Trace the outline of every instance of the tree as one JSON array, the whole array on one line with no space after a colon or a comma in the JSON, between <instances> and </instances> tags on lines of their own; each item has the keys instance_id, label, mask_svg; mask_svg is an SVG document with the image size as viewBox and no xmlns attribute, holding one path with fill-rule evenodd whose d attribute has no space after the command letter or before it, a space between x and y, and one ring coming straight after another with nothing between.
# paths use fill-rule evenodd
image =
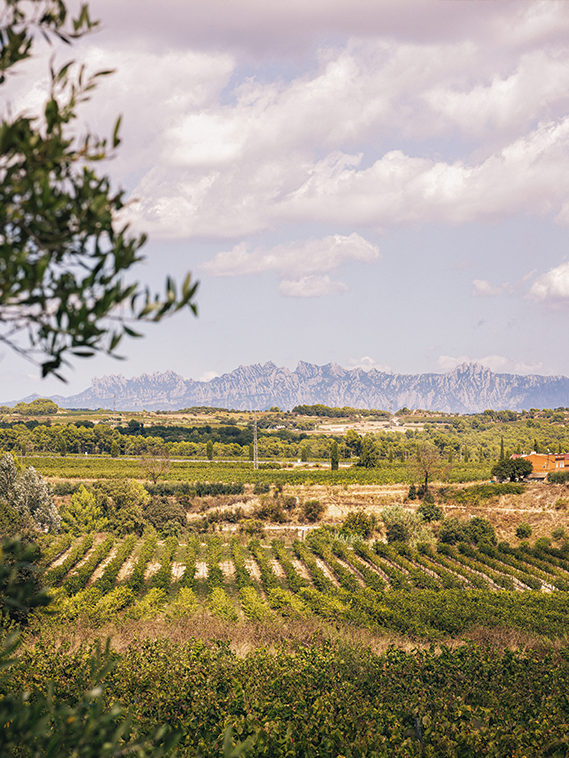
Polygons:
<instances>
[{"instance_id":1,"label":"tree","mask_svg":"<svg viewBox=\"0 0 569 758\"><path fill-rule=\"evenodd\" d=\"M34 528L40 531L58 531L60 526L60 518L53 502L52 497L42 476L32 467L18 471L14 459L11 455L4 455L0 460L0 502L17 513L24 526L26 520L30 519Z\"/></svg>"},{"instance_id":2,"label":"tree","mask_svg":"<svg viewBox=\"0 0 569 758\"><path fill-rule=\"evenodd\" d=\"M339 467L339 456L338 445L336 441L333 441L331 445L330 454L330 463L332 471L337 471Z\"/></svg>"},{"instance_id":3,"label":"tree","mask_svg":"<svg viewBox=\"0 0 569 758\"><path fill-rule=\"evenodd\" d=\"M122 479L109 482L97 482L94 486L97 503L101 506L103 513L109 520L109 527L119 536L135 533L141 535L145 526L143 510L149 500L149 495L141 483L135 480Z\"/></svg>"},{"instance_id":4,"label":"tree","mask_svg":"<svg viewBox=\"0 0 569 758\"><path fill-rule=\"evenodd\" d=\"M362 447L362 437L353 430L351 429L346 432L345 438L345 444L352 455L360 456Z\"/></svg>"},{"instance_id":5,"label":"tree","mask_svg":"<svg viewBox=\"0 0 569 758\"><path fill-rule=\"evenodd\" d=\"M434 446L427 444L417 445L415 456L410 463L411 470L416 476L422 480L422 489L423 495L427 495L429 481L438 476L442 478L448 476L449 466L441 457L438 451Z\"/></svg>"},{"instance_id":6,"label":"tree","mask_svg":"<svg viewBox=\"0 0 569 758\"><path fill-rule=\"evenodd\" d=\"M210 438L207 442L206 447L206 455L208 459L208 460L212 460L214 456L214 453L213 442Z\"/></svg>"},{"instance_id":7,"label":"tree","mask_svg":"<svg viewBox=\"0 0 569 758\"><path fill-rule=\"evenodd\" d=\"M69 532L75 535L106 530L108 519L104 517L102 509L97 502L96 496L82 485L78 491L72 495L70 504L61 510L61 525L64 531Z\"/></svg>"},{"instance_id":8,"label":"tree","mask_svg":"<svg viewBox=\"0 0 569 758\"><path fill-rule=\"evenodd\" d=\"M155 485L161 476L167 474L171 465L169 453L166 448L160 448L156 447L151 450L142 453L138 463ZM112 453L112 445L111 447L111 455Z\"/></svg>"},{"instance_id":9,"label":"tree","mask_svg":"<svg viewBox=\"0 0 569 758\"><path fill-rule=\"evenodd\" d=\"M522 479L531 474L533 470L533 465L529 459L520 457L521 458L506 459L500 461L492 467L491 472L492 476L502 480L508 479L512 482Z\"/></svg>"},{"instance_id":10,"label":"tree","mask_svg":"<svg viewBox=\"0 0 569 758\"><path fill-rule=\"evenodd\" d=\"M367 468L373 468L378 464L379 458L379 452L374 437L370 434L366 434L362 441L361 450L358 465Z\"/></svg>"},{"instance_id":11,"label":"tree","mask_svg":"<svg viewBox=\"0 0 569 758\"><path fill-rule=\"evenodd\" d=\"M386 528L388 542L404 542L409 543L414 546L420 542L432 542L434 537L422 518L410 509L406 509L399 505L392 505L384 508L380 514Z\"/></svg>"},{"instance_id":12,"label":"tree","mask_svg":"<svg viewBox=\"0 0 569 758\"><path fill-rule=\"evenodd\" d=\"M88 134L79 140L74 123L78 104L87 99L100 77L111 72L102 70L90 76L71 62L56 70L51 64L51 90L41 116L14 115L0 121L0 340L18 353L41 365L41 374L58 376L69 355L85 357L101 351L114 356L123 336L142 336L131 327L135 321L157 321L187 306L196 314L194 299L197 287L188 273L179 291L169 276L163 298L132 282L131 268L144 259L140 252L146 236L131 236L127 225L117 221L117 214L124 206L124 191L112 192L109 176L98 176L92 165L106 158L119 144L120 117L116 122L109 148L107 141ZM64 0L5 0L0 23L0 87L13 72L15 67L32 56L38 37L70 43L90 32L98 23L91 20L86 4L81 6L78 16L70 22Z\"/></svg>"}]
</instances>

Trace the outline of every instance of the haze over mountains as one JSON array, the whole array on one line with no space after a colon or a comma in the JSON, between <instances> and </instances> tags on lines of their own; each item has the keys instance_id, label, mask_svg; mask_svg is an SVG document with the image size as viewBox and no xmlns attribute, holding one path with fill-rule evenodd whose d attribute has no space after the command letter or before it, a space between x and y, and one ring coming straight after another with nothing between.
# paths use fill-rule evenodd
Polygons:
<instances>
[{"instance_id":1,"label":"haze over mountains","mask_svg":"<svg viewBox=\"0 0 569 758\"><path fill-rule=\"evenodd\" d=\"M184 378L172 371L142 375L128 379L119 374L92 379L90 388L81 393L67 397L56 395L50 397L62 408L113 408L116 403L117 410L174 410L195 406L208 406L242 410L265 409L275 406L286 410L300 404L324 404L330 406L389 409L391 404L394 411L402 407L448 412L469 413L480 412L489 408L519 410L533 408L552 408L569 406L569 378L561 376L498 374L479 364L465 363L444 374L402 375L358 368L347 370L334 363L320 366L301 361L294 372L271 362L240 367L233 371L208 381L196 381ZM29 401L40 395L34 395L23 399ZM14 405L17 400L5 404Z\"/></svg>"}]
</instances>

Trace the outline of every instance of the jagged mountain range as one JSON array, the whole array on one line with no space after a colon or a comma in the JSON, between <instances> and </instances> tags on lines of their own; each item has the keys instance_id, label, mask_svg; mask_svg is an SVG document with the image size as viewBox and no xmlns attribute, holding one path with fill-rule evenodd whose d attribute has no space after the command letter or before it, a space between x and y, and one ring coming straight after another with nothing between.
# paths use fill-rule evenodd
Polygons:
<instances>
[{"instance_id":1,"label":"jagged mountain range","mask_svg":"<svg viewBox=\"0 0 569 758\"><path fill-rule=\"evenodd\" d=\"M207 381L185 379L173 371L157 372L128 379L119 374L93 379L90 388L81 393L68 397L50 396L62 408L113 408L115 403L117 410L174 410L195 406L208 406L242 410L265 409L276 406L282 409L290 409L297 405L321 403L330 406L389 409L391 404L394 411L402 407L448 412L473 413L489 409L508 409L551 408L569 406L569 378L561 376L498 374L479 364L465 363L444 374L435 373L411 375L395 374L357 368L348 370L334 363L320 366L301 361L294 372L271 362L240 367L231 372ZM39 395L23 398L29 402Z\"/></svg>"}]
</instances>

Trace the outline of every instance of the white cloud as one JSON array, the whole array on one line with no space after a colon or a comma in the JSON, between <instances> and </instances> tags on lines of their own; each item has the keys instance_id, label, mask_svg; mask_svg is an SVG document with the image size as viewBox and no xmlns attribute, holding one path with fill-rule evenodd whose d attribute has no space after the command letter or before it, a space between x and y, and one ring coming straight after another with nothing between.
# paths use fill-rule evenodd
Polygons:
<instances>
[{"instance_id":1,"label":"white cloud","mask_svg":"<svg viewBox=\"0 0 569 758\"><path fill-rule=\"evenodd\" d=\"M350 359L348 362L348 368L360 368L366 371L373 369L375 369L380 372L389 373L393 373L392 367L384 364L377 363L374 359L369 356L365 356L359 359Z\"/></svg>"},{"instance_id":2,"label":"white cloud","mask_svg":"<svg viewBox=\"0 0 569 758\"><path fill-rule=\"evenodd\" d=\"M565 262L538 277L531 287L527 297L532 300L550 305L554 307L565 305L569 305L569 262Z\"/></svg>"},{"instance_id":3,"label":"white cloud","mask_svg":"<svg viewBox=\"0 0 569 758\"><path fill-rule=\"evenodd\" d=\"M529 364L513 360L504 356L496 355L491 355L481 358L471 358L465 355L456 357L441 355L438 359L437 364L440 370L444 372L448 372L465 363L475 363L484 366L497 373L509 373L522 374L535 373L543 367L541 362Z\"/></svg>"},{"instance_id":4,"label":"white cloud","mask_svg":"<svg viewBox=\"0 0 569 758\"><path fill-rule=\"evenodd\" d=\"M495 287L490 284L487 280L479 280L477 279L472 281L473 287L472 296L479 297L497 296L504 293L504 287Z\"/></svg>"},{"instance_id":5,"label":"white cloud","mask_svg":"<svg viewBox=\"0 0 569 758\"><path fill-rule=\"evenodd\" d=\"M218 253L213 260L202 264L201 269L215 276L237 276L271 271L275 271L282 276L287 276L304 274L308 275L332 271L345 262L350 260L367 263L377 260L380 256L378 247L369 242L355 232L348 236L338 235L331 235L324 238L278 245L269 250L257 248L248 253L246 242L236 245L232 250Z\"/></svg>"},{"instance_id":6,"label":"white cloud","mask_svg":"<svg viewBox=\"0 0 569 758\"><path fill-rule=\"evenodd\" d=\"M210 371L206 371L202 374L198 380L199 381L204 382L208 382L217 377L221 375L216 372L212 370Z\"/></svg>"},{"instance_id":7,"label":"white cloud","mask_svg":"<svg viewBox=\"0 0 569 758\"><path fill-rule=\"evenodd\" d=\"M279 294L289 297L318 297L328 295L335 295L347 291L347 287L344 283L331 281L328 275L309 275L296 280L283 280L279 286Z\"/></svg>"}]
</instances>

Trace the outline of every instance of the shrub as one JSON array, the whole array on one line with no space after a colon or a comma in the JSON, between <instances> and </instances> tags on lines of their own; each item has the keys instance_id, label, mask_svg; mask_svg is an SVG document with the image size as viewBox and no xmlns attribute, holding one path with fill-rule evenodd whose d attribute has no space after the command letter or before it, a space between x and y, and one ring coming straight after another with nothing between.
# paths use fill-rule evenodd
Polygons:
<instances>
[{"instance_id":1,"label":"shrub","mask_svg":"<svg viewBox=\"0 0 569 758\"><path fill-rule=\"evenodd\" d=\"M563 484L569 482L569 471L565 470L566 471L556 471L548 473L548 482L553 483Z\"/></svg>"},{"instance_id":2,"label":"shrub","mask_svg":"<svg viewBox=\"0 0 569 758\"><path fill-rule=\"evenodd\" d=\"M552 538L557 541L562 540L565 536L565 531L564 527L559 526L561 527L556 527L552 532Z\"/></svg>"},{"instance_id":3,"label":"shrub","mask_svg":"<svg viewBox=\"0 0 569 758\"><path fill-rule=\"evenodd\" d=\"M478 517L472 517L468 523L467 528L467 533L469 540L477 545L485 542L493 545L497 545L497 539L495 529L491 523L486 519Z\"/></svg>"},{"instance_id":4,"label":"shrub","mask_svg":"<svg viewBox=\"0 0 569 758\"><path fill-rule=\"evenodd\" d=\"M389 543L396 542L407 542L415 546L418 542L431 542L433 538L432 534L421 517L417 515L413 510L406 509L399 505L386 506L382 511L381 518L385 523L387 534L387 539Z\"/></svg>"},{"instance_id":5,"label":"shrub","mask_svg":"<svg viewBox=\"0 0 569 758\"><path fill-rule=\"evenodd\" d=\"M298 504L299 501L297 496L286 496L283 501L284 507L285 509L290 511L294 509Z\"/></svg>"},{"instance_id":6,"label":"shrub","mask_svg":"<svg viewBox=\"0 0 569 758\"><path fill-rule=\"evenodd\" d=\"M261 494L265 494L269 493L270 489L270 485L268 483L260 481L255 483L253 489L253 494L257 495Z\"/></svg>"},{"instance_id":7,"label":"shrub","mask_svg":"<svg viewBox=\"0 0 569 758\"><path fill-rule=\"evenodd\" d=\"M538 550L546 548L549 548L551 545L551 541L549 538L545 537L540 537L542 538L537 539L534 544L534 549Z\"/></svg>"},{"instance_id":8,"label":"shrub","mask_svg":"<svg viewBox=\"0 0 569 758\"><path fill-rule=\"evenodd\" d=\"M311 523L313 523L320 519L325 511L325 506L321 504L319 500L314 499L305 501L303 508L303 515L305 520Z\"/></svg>"},{"instance_id":9,"label":"shrub","mask_svg":"<svg viewBox=\"0 0 569 758\"><path fill-rule=\"evenodd\" d=\"M524 522L519 524L516 530L516 537L519 539L525 539L531 536L533 531L531 527L528 522Z\"/></svg>"},{"instance_id":10,"label":"shrub","mask_svg":"<svg viewBox=\"0 0 569 758\"><path fill-rule=\"evenodd\" d=\"M444 518L440 526L438 534L438 538L440 542L450 545L462 542L466 536L466 526L465 522L460 520L455 516Z\"/></svg>"},{"instance_id":11,"label":"shrub","mask_svg":"<svg viewBox=\"0 0 569 758\"><path fill-rule=\"evenodd\" d=\"M240 531L250 536L261 536L264 532L264 523L257 519L246 519L240 522Z\"/></svg>"},{"instance_id":12,"label":"shrub","mask_svg":"<svg viewBox=\"0 0 569 758\"><path fill-rule=\"evenodd\" d=\"M341 534L348 534L364 538L368 538L374 532L376 525L376 516L362 512L352 511L347 515L342 524L340 531Z\"/></svg>"},{"instance_id":13,"label":"shrub","mask_svg":"<svg viewBox=\"0 0 569 758\"><path fill-rule=\"evenodd\" d=\"M150 522L159 532L163 532L168 522L176 522L180 527L184 527L187 523L185 510L177 503L171 502L167 497L154 496L150 500L144 507L143 512L144 518ZM172 531L171 525L167 530Z\"/></svg>"},{"instance_id":14,"label":"shrub","mask_svg":"<svg viewBox=\"0 0 569 758\"><path fill-rule=\"evenodd\" d=\"M256 518L277 523L281 523L286 522L287 518L283 510L282 505L279 501L268 499L263 499L260 504L255 510L253 514Z\"/></svg>"},{"instance_id":15,"label":"shrub","mask_svg":"<svg viewBox=\"0 0 569 758\"><path fill-rule=\"evenodd\" d=\"M414 483L412 483L409 488L408 494L407 496L409 500L415 500L417 497L417 491L416 487Z\"/></svg>"},{"instance_id":16,"label":"shrub","mask_svg":"<svg viewBox=\"0 0 569 758\"><path fill-rule=\"evenodd\" d=\"M554 506L555 510L567 510L568 504L568 502L566 498L559 498L555 501Z\"/></svg>"},{"instance_id":17,"label":"shrub","mask_svg":"<svg viewBox=\"0 0 569 758\"><path fill-rule=\"evenodd\" d=\"M434 504L434 497L432 502L428 502L426 496L423 502L416 511L426 522L439 521L443 519L444 515L443 510Z\"/></svg>"}]
</instances>

